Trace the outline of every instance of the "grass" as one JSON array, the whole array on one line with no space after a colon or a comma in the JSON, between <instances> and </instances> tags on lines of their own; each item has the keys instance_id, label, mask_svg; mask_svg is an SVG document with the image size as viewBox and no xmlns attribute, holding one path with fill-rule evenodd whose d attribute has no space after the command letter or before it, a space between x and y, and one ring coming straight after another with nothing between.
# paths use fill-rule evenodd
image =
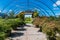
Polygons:
<instances>
[{"instance_id":1,"label":"grass","mask_svg":"<svg viewBox=\"0 0 60 40\"><path fill-rule=\"evenodd\" d=\"M25 23L32 24L32 18L28 17L25 18Z\"/></svg>"}]
</instances>

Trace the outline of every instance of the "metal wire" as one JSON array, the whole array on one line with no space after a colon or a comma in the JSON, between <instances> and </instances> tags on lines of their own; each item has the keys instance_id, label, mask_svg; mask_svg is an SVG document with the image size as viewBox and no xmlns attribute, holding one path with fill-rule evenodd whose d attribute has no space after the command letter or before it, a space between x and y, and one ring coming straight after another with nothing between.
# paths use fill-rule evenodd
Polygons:
<instances>
[{"instance_id":1,"label":"metal wire","mask_svg":"<svg viewBox=\"0 0 60 40\"><path fill-rule=\"evenodd\" d=\"M44 13L46 17L46 14L39 8ZM47 14L49 13L46 11ZM32 5L33 6L36 7L36 6ZM40 7L40 6L39 6ZM38 7L37 8L38 8ZM17 10L18 11L18 10Z\"/></svg>"},{"instance_id":2,"label":"metal wire","mask_svg":"<svg viewBox=\"0 0 60 40\"><path fill-rule=\"evenodd\" d=\"M2 13L3 11L4 10L10 5L14 2L16 2L16 0L14 1L11 0L1 11Z\"/></svg>"},{"instance_id":3,"label":"metal wire","mask_svg":"<svg viewBox=\"0 0 60 40\"><path fill-rule=\"evenodd\" d=\"M60 8L56 3L52 0L49 0L54 3L55 3L55 6L56 4L58 8L60 9Z\"/></svg>"},{"instance_id":4,"label":"metal wire","mask_svg":"<svg viewBox=\"0 0 60 40\"><path fill-rule=\"evenodd\" d=\"M50 10L54 15L55 16L56 16L52 9L49 8L51 7L49 7L45 4L42 2L38 0L34 0L36 1L43 4L44 5L48 8L50 9ZM13 1L11 2L7 5L4 7L2 11L6 8L8 8L6 7L13 3ZM27 6L29 10L29 0L27 0ZM48 13L49 16L50 14L45 10L45 11L47 13ZM37 5L40 7L41 9L41 6ZM44 14L46 15L45 12ZM35 4L36 4L36 3L35 2ZM43 9L44 8L42 8L42 9Z\"/></svg>"},{"instance_id":5,"label":"metal wire","mask_svg":"<svg viewBox=\"0 0 60 40\"><path fill-rule=\"evenodd\" d=\"M36 1L41 3L51 10L51 11L54 15L55 16L56 16L52 9L49 8L51 7L49 7L44 3L38 0L36 0Z\"/></svg>"},{"instance_id":6,"label":"metal wire","mask_svg":"<svg viewBox=\"0 0 60 40\"><path fill-rule=\"evenodd\" d=\"M44 8L37 4L32 2L32 3L36 5L31 5L34 6L40 9L40 8L44 10L48 15L50 15Z\"/></svg>"},{"instance_id":7,"label":"metal wire","mask_svg":"<svg viewBox=\"0 0 60 40\"><path fill-rule=\"evenodd\" d=\"M43 17L45 15L46 16L45 12L42 10L40 9L42 8L39 8L40 10L42 13L41 13ZM37 5L31 5L33 6L37 8L39 7L37 7L35 6ZM43 16L43 14L44 14L44 15Z\"/></svg>"},{"instance_id":8,"label":"metal wire","mask_svg":"<svg viewBox=\"0 0 60 40\"><path fill-rule=\"evenodd\" d=\"M44 10L45 10L45 11L49 16L49 14L46 10L41 7L39 5L37 4L34 6L35 5L31 5L33 6L38 8L45 14L43 15L47 15L40 9L41 8ZM40 7L38 7L36 6L37 5ZM31 1L31 3L32 3L32 2ZM35 4L35 3L34 2L34 4ZM18 10L17 9L17 11L18 11Z\"/></svg>"}]
</instances>

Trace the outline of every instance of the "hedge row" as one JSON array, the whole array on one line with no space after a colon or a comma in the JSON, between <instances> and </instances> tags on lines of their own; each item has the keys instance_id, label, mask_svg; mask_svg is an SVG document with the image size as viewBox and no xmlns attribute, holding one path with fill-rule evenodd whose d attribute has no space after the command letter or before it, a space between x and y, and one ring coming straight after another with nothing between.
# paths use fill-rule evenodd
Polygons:
<instances>
[{"instance_id":1,"label":"hedge row","mask_svg":"<svg viewBox=\"0 0 60 40\"><path fill-rule=\"evenodd\" d=\"M6 37L10 35L12 29L16 29L16 27L24 24L24 22L18 18L14 19L0 19L0 40L4 40Z\"/></svg>"},{"instance_id":2,"label":"hedge row","mask_svg":"<svg viewBox=\"0 0 60 40\"><path fill-rule=\"evenodd\" d=\"M57 37L59 37L60 35L59 36L60 32L60 19L58 19L54 17L38 17L34 18L33 24L37 26L35 27L39 27L40 28L40 32L41 31L45 33L46 33L47 36L49 40L57 40ZM59 35L57 35L57 34L58 34ZM60 40L60 39L59 38L59 40Z\"/></svg>"}]
</instances>

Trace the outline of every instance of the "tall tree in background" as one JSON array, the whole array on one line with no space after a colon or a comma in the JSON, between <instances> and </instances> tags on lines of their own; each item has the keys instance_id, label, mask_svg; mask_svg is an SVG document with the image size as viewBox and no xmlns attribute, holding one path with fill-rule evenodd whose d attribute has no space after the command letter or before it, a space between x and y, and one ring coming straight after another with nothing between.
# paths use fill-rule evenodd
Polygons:
<instances>
[{"instance_id":1,"label":"tall tree in background","mask_svg":"<svg viewBox=\"0 0 60 40\"><path fill-rule=\"evenodd\" d=\"M20 24L25 25L25 16L24 18L25 12L23 12L19 13L16 17L17 18L21 18L19 19L23 22Z\"/></svg>"},{"instance_id":2,"label":"tall tree in background","mask_svg":"<svg viewBox=\"0 0 60 40\"><path fill-rule=\"evenodd\" d=\"M35 10L32 15L33 18L40 16L39 15L38 11L36 10Z\"/></svg>"},{"instance_id":3,"label":"tall tree in background","mask_svg":"<svg viewBox=\"0 0 60 40\"><path fill-rule=\"evenodd\" d=\"M25 16L24 12L20 12L22 13L20 13L15 17L21 18L19 19L24 20L24 14Z\"/></svg>"},{"instance_id":4,"label":"tall tree in background","mask_svg":"<svg viewBox=\"0 0 60 40\"><path fill-rule=\"evenodd\" d=\"M6 13L5 12L3 18L7 19L8 18L8 14Z\"/></svg>"},{"instance_id":5,"label":"tall tree in background","mask_svg":"<svg viewBox=\"0 0 60 40\"><path fill-rule=\"evenodd\" d=\"M10 11L9 14L9 18L15 18L14 13L15 15L14 11Z\"/></svg>"}]
</instances>

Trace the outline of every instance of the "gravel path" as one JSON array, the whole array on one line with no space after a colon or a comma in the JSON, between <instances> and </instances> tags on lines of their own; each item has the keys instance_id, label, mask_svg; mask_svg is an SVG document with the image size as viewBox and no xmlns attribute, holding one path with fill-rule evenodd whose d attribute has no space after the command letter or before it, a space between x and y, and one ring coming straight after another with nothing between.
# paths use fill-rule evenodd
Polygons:
<instances>
[{"instance_id":1,"label":"gravel path","mask_svg":"<svg viewBox=\"0 0 60 40\"><path fill-rule=\"evenodd\" d=\"M22 28L20 27L16 28L19 30L17 31L15 30L14 32L13 30L10 38L12 40L12 39L15 40L46 40L46 37L44 33L40 32L38 32L39 28L35 28L34 25L30 24L28 24ZM23 30L22 31L22 29L23 29Z\"/></svg>"}]
</instances>

